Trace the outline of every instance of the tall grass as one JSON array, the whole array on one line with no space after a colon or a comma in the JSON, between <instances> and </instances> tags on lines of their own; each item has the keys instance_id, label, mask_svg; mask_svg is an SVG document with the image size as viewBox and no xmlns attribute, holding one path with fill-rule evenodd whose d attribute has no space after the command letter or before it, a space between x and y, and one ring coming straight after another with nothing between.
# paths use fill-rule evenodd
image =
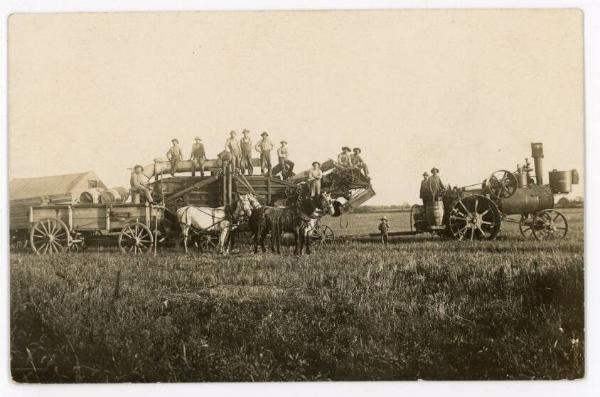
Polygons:
<instances>
[{"instance_id":1,"label":"tall grass","mask_svg":"<svg viewBox=\"0 0 600 397\"><path fill-rule=\"evenodd\" d=\"M210 254L186 256L176 252L161 253L158 257L132 257L106 253L69 254L47 258L15 253L11 258L11 358L14 379L21 382L80 382L221 381L405 379L548 379L583 377L584 326L583 309L583 251L580 236L560 243L536 243L509 236L495 242L457 242L421 238L398 241L385 250L375 243L343 242L302 258L244 253L224 258Z\"/></svg>"}]
</instances>

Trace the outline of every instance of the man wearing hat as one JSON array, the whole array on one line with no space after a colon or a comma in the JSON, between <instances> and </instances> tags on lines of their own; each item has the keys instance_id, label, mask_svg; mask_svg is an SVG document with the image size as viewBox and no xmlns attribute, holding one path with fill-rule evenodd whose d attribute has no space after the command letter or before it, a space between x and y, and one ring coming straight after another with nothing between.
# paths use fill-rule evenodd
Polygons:
<instances>
[{"instance_id":1,"label":"man wearing hat","mask_svg":"<svg viewBox=\"0 0 600 397\"><path fill-rule=\"evenodd\" d=\"M321 190L321 186L322 172L320 168L320 164L318 161L314 161L308 175L308 180L310 187L311 193L311 197L316 197L320 196Z\"/></svg>"},{"instance_id":2,"label":"man wearing hat","mask_svg":"<svg viewBox=\"0 0 600 397\"><path fill-rule=\"evenodd\" d=\"M344 146L341 148L342 152L338 155L337 160L338 166L345 167L349 167L351 166L351 162L350 157L351 150L348 146Z\"/></svg>"},{"instance_id":3,"label":"man wearing hat","mask_svg":"<svg viewBox=\"0 0 600 397\"><path fill-rule=\"evenodd\" d=\"M439 171L435 166L431 170L432 175L427 179L426 185L427 187L425 193L426 198L428 202L440 201L445 191L443 183L438 175Z\"/></svg>"},{"instance_id":4,"label":"man wearing hat","mask_svg":"<svg viewBox=\"0 0 600 397\"><path fill-rule=\"evenodd\" d=\"M420 192L420 199L422 199L423 203L426 206L428 204L427 199L427 190L428 192L427 182L429 177L429 173L425 171L422 175L423 176L423 180L421 181Z\"/></svg>"},{"instance_id":5,"label":"man wearing hat","mask_svg":"<svg viewBox=\"0 0 600 397\"><path fill-rule=\"evenodd\" d=\"M242 137L240 141L242 157L241 158L241 173L244 174L244 171L247 170L249 175L253 175L252 156L252 147L253 149L252 141L249 135L249 130L245 129L242 132Z\"/></svg>"},{"instance_id":6,"label":"man wearing hat","mask_svg":"<svg viewBox=\"0 0 600 397\"><path fill-rule=\"evenodd\" d=\"M283 180L285 180L292 175L294 164L289 158L289 154L287 146L287 141L283 140L280 142L281 146L277 149L278 161L278 165L280 169L274 174L281 172Z\"/></svg>"},{"instance_id":7,"label":"man wearing hat","mask_svg":"<svg viewBox=\"0 0 600 397\"><path fill-rule=\"evenodd\" d=\"M171 165L171 170L170 172L173 177L177 169L177 166L180 161L182 161L183 157L181 149L179 146L179 141L175 138L171 140L172 144L171 148L169 150L166 155Z\"/></svg>"},{"instance_id":8,"label":"man wearing hat","mask_svg":"<svg viewBox=\"0 0 600 397\"><path fill-rule=\"evenodd\" d=\"M147 177L143 173L144 168L140 165L136 165L131 175L130 182L131 188L133 192L138 192L144 195L149 203L155 204L151 194L151 189L146 185Z\"/></svg>"},{"instance_id":9,"label":"man wearing hat","mask_svg":"<svg viewBox=\"0 0 600 397\"><path fill-rule=\"evenodd\" d=\"M369 177L369 173L368 168L366 164L362 159L360 155L361 153L361 149L357 147L353 149L354 153L350 156L350 160L352 167L354 167L363 171L364 175L368 178Z\"/></svg>"},{"instance_id":10,"label":"man wearing hat","mask_svg":"<svg viewBox=\"0 0 600 397\"><path fill-rule=\"evenodd\" d=\"M240 141L237 137L236 131L232 130L229 137L226 141L225 146L225 150L231 154L231 158L232 166L234 171L239 169L242 155Z\"/></svg>"},{"instance_id":11,"label":"man wearing hat","mask_svg":"<svg viewBox=\"0 0 600 397\"><path fill-rule=\"evenodd\" d=\"M196 167L199 167L200 171L202 177L204 177L204 162L206 159L205 150L204 146L201 141L202 141L200 137L197 136L194 138L195 142L192 146L192 150L190 159L192 160L192 174L195 174Z\"/></svg>"},{"instance_id":12,"label":"man wearing hat","mask_svg":"<svg viewBox=\"0 0 600 397\"><path fill-rule=\"evenodd\" d=\"M379 231L380 231L382 243L383 243L386 248L388 245L388 236L389 226L388 221L386 216L384 216L380 219L380 223L378 227Z\"/></svg>"},{"instance_id":13,"label":"man wearing hat","mask_svg":"<svg viewBox=\"0 0 600 397\"><path fill-rule=\"evenodd\" d=\"M269 175L271 171L271 150L273 149L273 145L270 140L268 132L263 132L261 135L262 139L255 145L255 150L260 153L261 170L263 175Z\"/></svg>"}]
</instances>

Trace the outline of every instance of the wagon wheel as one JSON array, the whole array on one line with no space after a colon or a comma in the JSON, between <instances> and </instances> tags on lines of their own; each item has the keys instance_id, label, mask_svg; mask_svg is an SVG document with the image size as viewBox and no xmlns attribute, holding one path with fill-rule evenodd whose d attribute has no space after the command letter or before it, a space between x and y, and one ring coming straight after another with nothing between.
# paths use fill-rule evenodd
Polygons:
<instances>
[{"instance_id":1,"label":"wagon wheel","mask_svg":"<svg viewBox=\"0 0 600 397\"><path fill-rule=\"evenodd\" d=\"M527 214L528 215L521 215L521 217L519 221L519 229L523 237L528 238L534 238L532 225L533 227L533 218L535 217L531 217Z\"/></svg>"},{"instance_id":2,"label":"wagon wheel","mask_svg":"<svg viewBox=\"0 0 600 397\"><path fill-rule=\"evenodd\" d=\"M491 174L489 178L486 181L486 186L489 191L491 196L496 199L507 198L511 197L514 194L518 187L518 182L515 176L512 172L505 170L498 170Z\"/></svg>"},{"instance_id":3,"label":"wagon wheel","mask_svg":"<svg viewBox=\"0 0 600 397\"><path fill-rule=\"evenodd\" d=\"M78 253L83 251L85 249L85 245L83 240L82 239L80 240L72 241L68 248L68 252Z\"/></svg>"},{"instance_id":4,"label":"wagon wheel","mask_svg":"<svg viewBox=\"0 0 600 397\"><path fill-rule=\"evenodd\" d=\"M479 195L473 195L456 201L452 204L448 218L448 228L451 236L459 240L467 239L471 240L478 239L484 239L491 240L495 238L500 231L501 221L500 213L496 205L489 198Z\"/></svg>"},{"instance_id":5,"label":"wagon wheel","mask_svg":"<svg viewBox=\"0 0 600 397\"><path fill-rule=\"evenodd\" d=\"M125 225L121 231L118 238L118 245L123 253L144 254L152 251L153 243L154 240L152 231L145 225L139 222L136 222Z\"/></svg>"},{"instance_id":6,"label":"wagon wheel","mask_svg":"<svg viewBox=\"0 0 600 397\"><path fill-rule=\"evenodd\" d=\"M534 218L532 230L534 237L538 240L542 240L563 239L566 235L568 231L568 223L566 217L560 212L552 209L548 209L537 213Z\"/></svg>"},{"instance_id":7,"label":"wagon wheel","mask_svg":"<svg viewBox=\"0 0 600 397\"><path fill-rule=\"evenodd\" d=\"M200 246L202 251L215 251L219 243L219 239L217 236L210 234L205 234L200 237Z\"/></svg>"},{"instance_id":8,"label":"wagon wheel","mask_svg":"<svg viewBox=\"0 0 600 397\"><path fill-rule=\"evenodd\" d=\"M48 254L52 254L66 251L70 243L70 235L68 227L61 220L53 218L46 218L36 222L33 226L30 232L30 243L33 250L37 255Z\"/></svg>"}]
</instances>

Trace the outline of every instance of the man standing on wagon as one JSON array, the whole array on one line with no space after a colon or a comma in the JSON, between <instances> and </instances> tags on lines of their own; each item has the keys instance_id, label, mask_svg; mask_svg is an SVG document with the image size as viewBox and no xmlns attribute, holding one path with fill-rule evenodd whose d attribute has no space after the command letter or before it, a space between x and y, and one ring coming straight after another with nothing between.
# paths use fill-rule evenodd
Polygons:
<instances>
[{"instance_id":1,"label":"man standing on wagon","mask_svg":"<svg viewBox=\"0 0 600 397\"><path fill-rule=\"evenodd\" d=\"M225 146L225 150L231 154L231 159L232 165L234 172L240 167L241 159L242 155L240 142L236 135L238 134L233 129L230 133L230 137L226 141Z\"/></svg>"},{"instance_id":2,"label":"man standing on wagon","mask_svg":"<svg viewBox=\"0 0 600 397\"><path fill-rule=\"evenodd\" d=\"M308 181L310 186L311 196L312 198L320 196L321 192L321 186L322 172L320 168L320 164L318 161L314 161L308 175Z\"/></svg>"},{"instance_id":3,"label":"man standing on wagon","mask_svg":"<svg viewBox=\"0 0 600 397\"><path fill-rule=\"evenodd\" d=\"M249 135L249 130L245 129L241 132L243 136L240 141L242 157L241 160L241 173L244 174L244 171L247 170L249 176L253 175L252 156L252 147L253 149L252 141Z\"/></svg>"},{"instance_id":4,"label":"man standing on wagon","mask_svg":"<svg viewBox=\"0 0 600 397\"><path fill-rule=\"evenodd\" d=\"M178 163L183 159L182 151L181 150L178 139L175 138L171 140L172 145L166 155L171 165L171 169L170 172L172 176L175 176L175 171L176 173Z\"/></svg>"},{"instance_id":5,"label":"man standing on wagon","mask_svg":"<svg viewBox=\"0 0 600 397\"><path fill-rule=\"evenodd\" d=\"M255 145L255 150L260 153L261 170L263 175L270 175L271 169L271 150L273 149L273 145L270 140L268 136L269 136L267 132L263 132L261 135L262 139Z\"/></svg>"},{"instance_id":6,"label":"man standing on wagon","mask_svg":"<svg viewBox=\"0 0 600 397\"><path fill-rule=\"evenodd\" d=\"M192 149L191 158L192 162L193 172L195 171L196 167L199 167L200 171L202 177L204 177L204 162L206 158L204 146L201 142L201 138L197 136L194 140L196 142L192 145Z\"/></svg>"},{"instance_id":7,"label":"man standing on wagon","mask_svg":"<svg viewBox=\"0 0 600 397\"><path fill-rule=\"evenodd\" d=\"M351 166L351 161L350 157L351 150L348 146L344 146L343 148L342 146L342 152L338 155L337 160L338 166L340 166L346 168Z\"/></svg>"},{"instance_id":8,"label":"man standing on wagon","mask_svg":"<svg viewBox=\"0 0 600 397\"><path fill-rule=\"evenodd\" d=\"M277 150L278 160L279 166L281 169L282 177L285 181L291 175L293 170L294 164L289 158L289 154L287 146L287 141L283 140L280 142L281 146Z\"/></svg>"}]
</instances>

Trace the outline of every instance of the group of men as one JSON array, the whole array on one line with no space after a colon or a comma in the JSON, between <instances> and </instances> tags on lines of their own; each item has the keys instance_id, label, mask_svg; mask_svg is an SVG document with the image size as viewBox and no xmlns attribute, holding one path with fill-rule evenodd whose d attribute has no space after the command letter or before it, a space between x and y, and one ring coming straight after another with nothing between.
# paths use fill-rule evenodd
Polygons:
<instances>
[{"instance_id":1,"label":"group of men","mask_svg":"<svg viewBox=\"0 0 600 397\"><path fill-rule=\"evenodd\" d=\"M357 147L351 150L349 146L344 146L341 148L342 152L337 156L337 166L344 168L352 168L357 169L362 171L367 178L369 178L369 172L368 168L366 164L363 160L361 156L361 149Z\"/></svg>"},{"instance_id":2,"label":"group of men","mask_svg":"<svg viewBox=\"0 0 600 397\"><path fill-rule=\"evenodd\" d=\"M445 191L445 188L439 176L439 170L434 166L431 170L431 175L425 171L423 174L423 180L421 181L420 192L420 198L425 206L436 201L440 201Z\"/></svg>"},{"instance_id":3,"label":"group of men","mask_svg":"<svg viewBox=\"0 0 600 397\"><path fill-rule=\"evenodd\" d=\"M244 174L253 175L252 155L254 150L260 154L260 164L262 175L276 175L281 174L282 178L286 179L293 174L294 163L289 159L289 151L287 145L287 141L283 140L280 143L280 147L276 150L278 158L278 163L272 168L271 153L274 147L266 131L261 134L261 138L254 146L248 129L242 130L242 137L238 138L236 131L232 130L225 142L224 150L219 156L220 159L226 159L230 161L234 169ZM196 137L192 149L190 160L193 160L194 172L196 168L200 170L202 176L204 176L204 163L206 159L206 154L204 146L200 137ZM166 155L171 165L170 171L173 176L176 172L178 163L183 160L183 155L177 139L172 139L172 145Z\"/></svg>"}]
</instances>

